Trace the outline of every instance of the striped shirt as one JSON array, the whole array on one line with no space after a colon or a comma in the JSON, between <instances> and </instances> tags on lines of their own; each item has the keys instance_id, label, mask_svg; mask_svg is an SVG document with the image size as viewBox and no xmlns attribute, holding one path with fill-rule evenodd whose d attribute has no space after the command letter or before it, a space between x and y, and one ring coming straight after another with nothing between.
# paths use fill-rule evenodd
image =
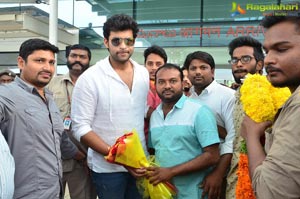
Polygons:
<instances>
[{"instance_id":1,"label":"striped shirt","mask_svg":"<svg viewBox=\"0 0 300 199\"><path fill-rule=\"evenodd\" d=\"M0 199L9 199L13 198L14 188L14 179L15 165L14 160L10 152L9 148L5 139L0 130Z\"/></svg>"}]
</instances>

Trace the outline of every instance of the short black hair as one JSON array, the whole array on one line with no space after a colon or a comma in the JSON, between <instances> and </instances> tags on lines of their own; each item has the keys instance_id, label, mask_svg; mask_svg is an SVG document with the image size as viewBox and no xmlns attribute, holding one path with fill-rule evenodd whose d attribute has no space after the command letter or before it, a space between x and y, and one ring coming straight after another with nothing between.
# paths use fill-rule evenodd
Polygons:
<instances>
[{"instance_id":1,"label":"short black hair","mask_svg":"<svg viewBox=\"0 0 300 199\"><path fill-rule=\"evenodd\" d=\"M152 45L151 47L147 48L144 52L144 62L146 62L148 56L152 53L158 55L162 58L163 58L165 64L167 61L167 55L164 49L161 47L157 45Z\"/></svg>"},{"instance_id":2,"label":"short black hair","mask_svg":"<svg viewBox=\"0 0 300 199\"><path fill-rule=\"evenodd\" d=\"M59 51L59 49L54 45L53 45L47 41L41 39L37 39L38 38L34 39L30 39L23 42L20 47L19 52L19 56L23 58L25 61L26 62L29 55L33 53L34 51L39 50L43 50L50 51L54 53L58 53Z\"/></svg>"},{"instance_id":3,"label":"short black hair","mask_svg":"<svg viewBox=\"0 0 300 199\"><path fill-rule=\"evenodd\" d=\"M208 64L209 64L212 69L215 68L215 64L214 59L209 53L201 51L195 51L195 52L188 54L185 60L183 67L184 68L188 70L191 62L195 59L203 61Z\"/></svg>"},{"instance_id":4,"label":"short black hair","mask_svg":"<svg viewBox=\"0 0 300 199\"><path fill-rule=\"evenodd\" d=\"M183 82L183 77L184 77L183 73L181 69L178 65L170 63L165 63L165 64L158 68L155 73L155 81L156 83L157 74L160 70L167 69L175 69L179 71L180 75L181 82L182 80Z\"/></svg>"},{"instance_id":5,"label":"short black hair","mask_svg":"<svg viewBox=\"0 0 300 199\"><path fill-rule=\"evenodd\" d=\"M104 38L108 39L111 31L119 31L132 30L134 39L137 37L137 34L139 30L136 21L131 17L127 15L123 14L116 14L118 15L114 15L108 19L107 20L104 24L103 29Z\"/></svg>"},{"instance_id":6,"label":"short black hair","mask_svg":"<svg viewBox=\"0 0 300 199\"><path fill-rule=\"evenodd\" d=\"M262 48L262 44L257 40L249 36L241 36L234 39L230 42L228 47L229 49L229 53L232 59L233 55L233 52L236 48L244 46L248 46L253 48L254 54L255 59L258 61L263 61L264 59L264 54Z\"/></svg>"},{"instance_id":7,"label":"short black hair","mask_svg":"<svg viewBox=\"0 0 300 199\"><path fill-rule=\"evenodd\" d=\"M300 32L300 17L286 17L282 16L284 17L271 16L267 16L263 18L260 24L262 26L267 29L271 27L276 24L280 23L284 21L289 21L295 24L296 26L296 31Z\"/></svg>"},{"instance_id":8,"label":"short black hair","mask_svg":"<svg viewBox=\"0 0 300 199\"><path fill-rule=\"evenodd\" d=\"M71 45L66 47L66 57L67 59L69 55L71 51L71 50L78 49L87 51L88 53L89 60L91 60L91 52L89 48L88 47L81 44L74 44L76 45Z\"/></svg>"}]
</instances>

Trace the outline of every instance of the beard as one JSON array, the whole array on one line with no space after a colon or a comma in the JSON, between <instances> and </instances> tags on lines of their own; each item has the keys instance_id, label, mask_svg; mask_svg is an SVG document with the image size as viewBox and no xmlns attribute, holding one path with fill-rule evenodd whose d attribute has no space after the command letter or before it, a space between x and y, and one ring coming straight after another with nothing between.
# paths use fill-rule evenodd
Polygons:
<instances>
[{"instance_id":1,"label":"beard","mask_svg":"<svg viewBox=\"0 0 300 199\"><path fill-rule=\"evenodd\" d=\"M162 94L164 93L157 93L160 98L161 98L162 102L167 103L174 103L174 104L180 99L183 94L183 92L181 91L179 92L173 92L173 95L170 97L166 97Z\"/></svg>"},{"instance_id":2,"label":"beard","mask_svg":"<svg viewBox=\"0 0 300 199\"><path fill-rule=\"evenodd\" d=\"M254 67L248 70L246 69L238 69L232 72L232 74L236 83L240 84L244 82L241 81L244 80L246 76L249 72L251 74L255 74L257 73L256 68L257 67ZM244 73L243 75L240 73Z\"/></svg>"},{"instance_id":3,"label":"beard","mask_svg":"<svg viewBox=\"0 0 300 199\"><path fill-rule=\"evenodd\" d=\"M240 69L233 71L232 74L236 83L240 84L242 83L241 80L245 78L246 74L248 74L248 71L245 69ZM244 73L244 75L239 74L241 73Z\"/></svg>"},{"instance_id":4,"label":"beard","mask_svg":"<svg viewBox=\"0 0 300 199\"><path fill-rule=\"evenodd\" d=\"M191 87L184 87L183 90L185 92L189 92L190 88Z\"/></svg>"},{"instance_id":5,"label":"beard","mask_svg":"<svg viewBox=\"0 0 300 199\"><path fill-rule=\"evenodd\" d=\"M282 88L286 87L291 88L297 88L300 84L300 80L297 78L290 79L284 80L279 80L275 78L277 77L268 77L269 80L272 85L273 86L278 88Z\"/></svg>"},{"instance_id":6,"label":"beard","mask_svg":"<svg viewBox=\"0 0 300 199\"><path fill-rule=\"evenodd\" d=\"M237 84L241 84L242 82L241 83L241 78L235 77L234 75L234 79Z\"/></svg>"},{"instance_id":7,"label":"beard","mask_svg":"<svg viewBox=\"0 0 300 199\"><path fill-rule=\"evenodd\" d=\"M122 64L124 64L129 61L130 57L132 56L132 52L128 51L120 51L122 52L118 52L110 53L110 59L109 57L110 62L114 62ZM122 56L121 53L124 53Z\"/></svg>"},{"instance_id":8,"label":"beard","mask_svg":"<svg viewBox=\"0 0 300 199\"><path fill-rule=\"evenodd\" d=\"M36 78L31 80L33 85L37 86L38 87L45 87L51 80L53 76L53 74L49 71L42 71L40 72L39 72L37 77ZM44 73L49 73L50 77L49 78L45 78L41 77L43 74Z\"/></svg>"}]
</instances>

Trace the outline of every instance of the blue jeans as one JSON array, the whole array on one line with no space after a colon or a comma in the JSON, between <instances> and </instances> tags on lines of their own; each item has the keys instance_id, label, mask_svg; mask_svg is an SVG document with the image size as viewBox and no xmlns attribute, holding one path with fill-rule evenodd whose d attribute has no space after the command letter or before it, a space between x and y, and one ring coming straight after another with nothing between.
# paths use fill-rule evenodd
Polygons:
<instances>
[{"instance_id":1,"label":"blue jeans","mask_svg":"<svg viewBox=\"0 0 300 199\"><path fill-rule=\"evenodd\" d=\"M106 173L97 173L93 171L92 172L92 178L94 183L96 187L97 194L100 199L142 199L142 197L139 193L137 189L136 183L136 179L130 174L126 172Z\"/></svg>"}]
</instances>

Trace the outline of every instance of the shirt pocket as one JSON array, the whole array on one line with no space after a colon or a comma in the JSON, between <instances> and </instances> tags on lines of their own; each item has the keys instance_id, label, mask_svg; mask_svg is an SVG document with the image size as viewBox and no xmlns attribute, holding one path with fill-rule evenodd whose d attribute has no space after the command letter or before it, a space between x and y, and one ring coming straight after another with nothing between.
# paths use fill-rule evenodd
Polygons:
<instances>
[{"instance_id":1,"label":"shirt pocket","mask_svg":"<svg viewBox=\"0 0 300 199\"><path fill-rule=\"evenodd\" d=\"M28 107L24 110L25 114L24 117L26 121L27 131L30 132L42 132L46 129L51 128L51 122L49 118L49 112L44 110L40 108L35 107L31 106L33 107Z\"/></svg>"}]
</instances>

